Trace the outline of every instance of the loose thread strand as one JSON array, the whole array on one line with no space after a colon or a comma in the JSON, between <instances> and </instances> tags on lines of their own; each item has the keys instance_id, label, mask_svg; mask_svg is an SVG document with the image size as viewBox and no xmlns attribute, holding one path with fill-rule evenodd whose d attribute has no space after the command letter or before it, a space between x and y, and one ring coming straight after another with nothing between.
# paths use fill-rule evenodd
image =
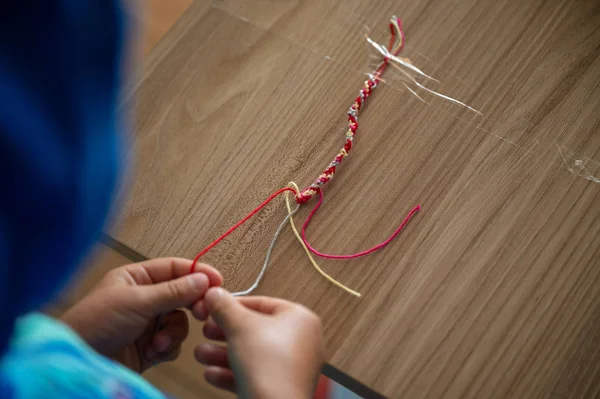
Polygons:
<instances>
[{"instance_id":1,"label":"loose thread strand","mask_svg":"<svg viewBox=\"0 0 600 399\"><path fill-rule=\"evenodd\" d=\"M320 257L332 259L351 259L361 257L383 248L391 242L404 228L408 223L414 214L421 210L421 204L412 209L392 235L384 241L369 249L352 254L344 255L330 254L322 253L311 246L307 240L306 235L306 230L312 219L322 204L323 200L323 195L322 190L319 190L318 195L318 201L314 208L312 209L302 227L301 232L303 242L310 251Z\"/></svg>"},{"instance_id":2,"label":"loose thread strand","mask_svg":"<svg viewBox=\"0 0 600 399\"><path fill-rule=\"evenodd\" d=\"M191 273L194 273L196 265L199 259L220 242L225 238L232 233L249 219L261 210L267 205L275 198L281 194L286 191L294 191L290 188L286 187L279 190L270 196L262 203L245 217L233 226L218 238L197 254L193 261L191 268Z\"/></svg>"},{"instance_id":3,"label":"loose thread strand","mask_svg":"<svg viewBox=\"0 0 600 399\"><path fill-rule=\"evenodd\" d=\"M236 296L240 296L247 295L253 292L259 285L269 265L272 251L276 243L278 238L287 222L292 219L293 215L297 213L300 208L300 204L297 204L296 208L292 211L288 206L288 213L282 222L278 227L268 248L264 261L263 266L256 279L252 286L247 289L243 291L232 293L232 295ZM287 194L286 196L286 203L287 201Z\"/></svg>"},{"instance_id":4,"label":"loose thread strand","mask_svg":"<svg viewBox=\"0 0 600 399\"><path fill-rule=\"evenodd\" d=\"M357 297L361 297L360 293L351 289L333 278L321 269L317 263L312 256L311 253L305 244L296 227L294 222L293 215L298 212L299 206L297 206L294 211L291 209L289 196L287 192L284 197L288 214L290 226L295 236L305 251L308 258L315 270L334 285ZM300 190L299 187L293 182L289 182L288 187L294 188L295 192L299 194Z\"/></svg>"}]
</instances>

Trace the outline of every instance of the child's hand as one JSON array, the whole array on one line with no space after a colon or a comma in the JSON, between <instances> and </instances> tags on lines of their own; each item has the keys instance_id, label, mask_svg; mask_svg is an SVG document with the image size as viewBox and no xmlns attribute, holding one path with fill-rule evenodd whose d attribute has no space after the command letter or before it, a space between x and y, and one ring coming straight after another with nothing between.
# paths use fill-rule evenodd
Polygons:
<instances>
[{"instance_id":1,"label":"child's hand","mask_svg":"<svg viewBox=\"0 0 600 399\"><path fill-rule=\"evenodd\" d=\"M120 267L109 272L100 282L95 289L66 313L61 319L70 326L97 351L120 362L140 373L156 363L174 360L178 357L181 345L188 333L188 321L185 312L176 308L189 307L201 300L209 287L221 286L222 276L214 268L199 263L196 268L197 273L189 274L192 264L190 260L174 258L162 258ZM157 317L163 313L167 313L161 319L161 326L156 327Z\"/></svg>"},{"instance_id":2,"label":"child's hand","mask_svg":"<svg viewBox=\"0 0 600 399\"><path fill-rule=\"evenodd\" d=\"M210 316L204 327L204 335L210 339L228 342L228 347L211 344L202 344L195 349L195 356L199 362L208 366L204 374L207 381L216 387L240 393L240 397L305 399L312 397L323 362L324 352L320 320L314 313L300 305L279 299L264 297L253 297L235 298L221 288L213 288L208 291L204 300L196 303L192 310L195 317L205 321Z\"/></svg>"}]
</instances>

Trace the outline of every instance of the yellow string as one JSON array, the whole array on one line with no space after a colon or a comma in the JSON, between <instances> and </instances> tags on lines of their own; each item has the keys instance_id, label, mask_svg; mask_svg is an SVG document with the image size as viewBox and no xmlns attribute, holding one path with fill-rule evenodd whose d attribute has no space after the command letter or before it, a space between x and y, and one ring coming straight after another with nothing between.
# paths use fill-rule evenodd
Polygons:
<instances>
[{"instance_id":1,"label":"yellow string","mask_svg":"<svg viewBox=\"0 0 600 399\"><path fill-rule=\"evenodd\" d=\"M404 38L401 32L400 26L399 26L397 17L393 16L391 20L391 22L395 29L396 33L396 42L394 43L394 47L390 50L393 54L397 52L399 48L403 45Z\"/></svg>"},{"instance_id":2,"label":"yellow string","mask_svg":"<svg viewBox=\"0 0 600 399\"><path fill-rule=\"evenodd\" d=\"M289 197L289 191L285 193L285 198L286 206L289 217L289 222L293 232L297 239L300 243L304 249L311 263L316 270L320 274L329 281L336 286L357 297L361 297L361 294L349 288L343 284L339 282L330 276L322 270L313 258L311 253L303 241L295 225L293 218L293 210L291 209ZM295 190L296 196L301 191L295 182L291 182L287 185Z\"/></svg>"}]
</instances>

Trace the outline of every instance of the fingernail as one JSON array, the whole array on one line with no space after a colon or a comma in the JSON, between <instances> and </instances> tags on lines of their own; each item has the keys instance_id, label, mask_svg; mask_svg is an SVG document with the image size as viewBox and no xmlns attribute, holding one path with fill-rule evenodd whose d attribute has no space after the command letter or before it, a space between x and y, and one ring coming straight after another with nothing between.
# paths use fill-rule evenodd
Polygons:
<instances>
[{"instance_id":1,"label":"fingernail","mask_svg":"<svg viewBox=\"0 0 600 399\"><path fill-rule=\"evenodd\" d=\"M218 287L214 287L214 288L209 289L205 296L205 300L211 301L215 301L217 300L224 295L224 291L222 288Z\"/></svg>"},{"instance_id":2,"label":"fingernail","mask_svg":"<svg viewBox=\"0 0 600 399\"><path fill-rule=\"evenodd\" d=\"M208 284L209 284L208 278L205 274L201 273L194 273L188 276L188 280L193 289L198 292L204 291L208 288Z\"/></svg>"}]
</instances>

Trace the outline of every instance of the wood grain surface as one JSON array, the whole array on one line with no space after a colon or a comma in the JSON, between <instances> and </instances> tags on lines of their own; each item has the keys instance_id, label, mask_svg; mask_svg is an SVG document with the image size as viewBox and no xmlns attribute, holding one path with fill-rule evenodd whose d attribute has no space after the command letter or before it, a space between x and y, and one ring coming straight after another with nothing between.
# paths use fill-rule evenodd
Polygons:
<instances>
[{"instance_id":1,"label":"wood grain surface","mask_svg":"<svg viewBox=\"0 0 600 399\"><path fill-rule=\"evenodd\" d=\"M386 41L386 24L393 13L404 19L408 55L418 66L442 82L432 87L480 109L482 116L427 96L424 103L405 90L393 74L378 88L363 111L354 150L325 189L325 203L307 234L317 248L342 254L366 248L386 238L416 203L424 207L400 237L378 254L347 262L323 260L320 266L364 296L356 300L321 278L311 267L289 229L283 232L259 293L287 298L307 305L323 318L330 364L388 397L417 398L564 398L594 398L600 394L600 185L592 180L600 174L600 5L599 1L485 0L419 1L196 1L144 62L144 70L127 109L135 121L135 145L128 154L135 169L127 180L128 191L111 235L147 257L171 255L191 257L290 179L302 186L314 179L343 143L346 111L361 85L372 53L364 43L365 26L375 40ZM228 290L247 288L257 275L271 236L285 214L282 201L277 201L207 254L205 260L223 272ZM191 362L181 371L196 379L199 369ZM307 215L308 207L302 208L298 220Z\"/></svg>"}]
</instances>

